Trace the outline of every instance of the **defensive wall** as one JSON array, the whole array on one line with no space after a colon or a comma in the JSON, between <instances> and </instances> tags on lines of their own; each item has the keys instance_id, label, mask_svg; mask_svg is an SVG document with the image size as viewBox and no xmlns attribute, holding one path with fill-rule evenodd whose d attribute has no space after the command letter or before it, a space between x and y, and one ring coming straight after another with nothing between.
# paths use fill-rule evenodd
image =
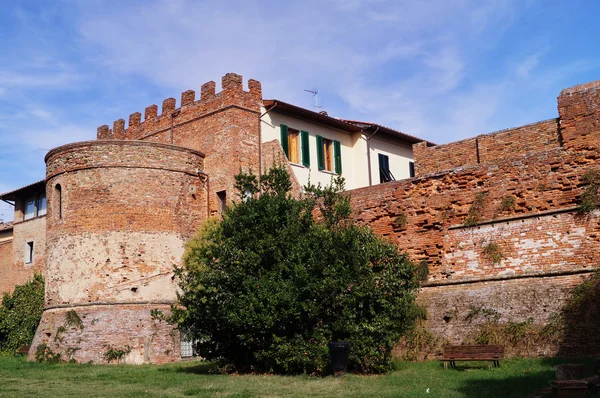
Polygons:
<instances>
[{"instance_id":1,"label":"defensive wall","mask_svg":"<svg viewBox=\"0 0 600 398\"><path fill-rule=\"evenodd\" d=\"M163 101L160 115L156 104L145 107L143 121L140 111L129 115L127 127L123 118L115 121L111 130L108 125L99 126L97 134L98 140L137 140L167 143L201 151L206 155L204 169L209 178L209 204L212 215L220 212L222 197L228 202L233 198L234 177L242 169L252 169L256 175L259 171L259 153L262 149L261 144L259 124L260 108L262 97L261 82L252 79L248 80L248 91L244 91L242 76L234 73L229 73L222 77L220 92L216 92L216 84L213 80L202 85L198 100L194 90L187 90L181 94L180 106L176 107L176 98L168 98Z\"/></svg>"},{"instance_id":2,"label":"defensive wall","mask_svg":"<svg viewBox=\"0 0 600 398\"><path fill-rule=\"evenodd\" d=\"M448 144L429 147L424 143L414 144L416 178L350 191L355 218L398 244L416 263L427 264L430 273L419 295L419 300L428 310L427 326L435 334L453 343L464 342L479 324L469 313L485 311L497 313L501 322L520 322L528 320L542 325L559 311L574 286L596 266L600 257L600 228L597 213L581 214L576 210L585 187L584 173L598 168L600 141L600 81L565 89L558 98L558 118ZM563 354L587 354L600 348L599 340L594 348L573 342ZM555 346L540 347L534 350L540 354L555 354L563 348Z\"/></svg>"},{"instance_id":3,"label":"defensive wall","mask_svg":"<svg viewBox=\"0 0 600 398\"><path fill-rule=\"evenodd\" d=\"M46 192L50 204L47 215L47 234L45 310L33 341L30 358L34 357L42 343L53 353L60 353L64 360L103 362L111 360L110 353L125 352L121 360L128 363L162 363L180 360L180 335L171 326L152 317L151 312L156 309L168 312L176 297L176 284L173 277L173 266L180 264L185 243L208 215L206 176L203 171L204 155L196 150L166 144L140 141L104 140L71 144L54 149L47 154Z\"/></svg>"}]
</instances>

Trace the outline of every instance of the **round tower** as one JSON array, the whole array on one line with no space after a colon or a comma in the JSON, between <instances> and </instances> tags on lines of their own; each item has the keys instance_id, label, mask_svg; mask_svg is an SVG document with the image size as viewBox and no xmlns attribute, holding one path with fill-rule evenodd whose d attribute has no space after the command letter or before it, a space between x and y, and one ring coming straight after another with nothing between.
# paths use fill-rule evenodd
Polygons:
<instances>
[{"instance_id":1,"label":"round tower","mask_svg":"<svg viewBox=\"0 0 600 398\"><path fill-rule=\"evenodd\" d=\"M180 337L177 331L156 316L157 311L167 312L177 296L172 267L180 263L185 243L207 216L206 178L203 169L204 155L198 151L171 145L143 141L103 140L76 143L52 149L46 156L46 189L49 205L47 215L46 286L45 309L31 348L30 357L60 354L63 360L73 359L79 362L163 363L180 360Z\"/></svg>"}]
</instances>

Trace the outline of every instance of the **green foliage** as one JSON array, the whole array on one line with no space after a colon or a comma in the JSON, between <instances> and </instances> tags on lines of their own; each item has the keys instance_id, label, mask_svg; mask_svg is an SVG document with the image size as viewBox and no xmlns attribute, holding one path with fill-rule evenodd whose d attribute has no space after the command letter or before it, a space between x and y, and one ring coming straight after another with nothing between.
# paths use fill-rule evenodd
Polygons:
<instances>
[{"instance_id":1,"label":"green foliage","mask_svg":"<svg viewBox=\"0 0 600 398\"><path fill-rule=\"evenodd\" d=\"M52 364L61 362L61 353L54 353L44 342L37 346L35 357L37 362L43 362Z\"/></svg>"},{"instance_id":2,"label":"green foliage","mask_svg":"<svg viewBox=\"0 0 600 398\"><path fill-rule=\"evenodd\" d=\"M66 325L70 327L74 327L83 330L84 328L83 324L81 319L75 310L70 310L65 313L66 319Z\"/></svg>"},{"instance_id":3,"label":"green foliage","mask_svg":"<svg viewBox=\"0 0 600 398\"><path fill-rule=\"evenodd\" d=\"M400 212L396 218L394 219L393 223L392 223L395 228L400 229L404 228L408 223L408 218L405 212Z\"/></svg>"},{"instance_id":4,"label":"green foliage","mask_svg":"<svg viewBox=\"0 0 600 398\"><path fill-rule=\"evenodd\" d=\"M420 261L416 267L416 276L419 281L423 282L428 280L429 274L429 268L427 260L424 259Z\"/></svg>"},{"instance_id":5,"label":"green foliage","mask_svg":"<svg viewBox=\"0 0 600 398\"><path fill-rule=\"evenodd\" d=\"M304 189L310 194L304 199L294 199L288 194L291 187L287 173L282 167L276 167L263 176L260 188L257 181L247 174L238 175L238 191L258 193L262 195L246 195L245 200L226 209L221 222L214 220L207 222L187 244L183 268L176 269L180 290L177 305L173 306L170 320L195 341L198 354L209 360L219 360L231 370L240 371L323 374L329 371L328 341L347 341L351 342L350 369L360 372L383 372L391 369L391 349L412 325L417 311L414 302L415 291L418 286L413 265L392 244L384 241L367 228L355 225L348 217L350 213L349 199L343 194L343 179L336 179L329 187L311 186ZM311 214L316 205L320 211L321 217L319 222Z\"/></svg>"},{"instance_id":6,"label":"green foliage","mask_svg":"<svg viewBox=\"0 0 600 398\"><path fill-rule=\"evenodd\" d=\"M44 283L42 275L36 274L32 280L22 285L16 286L12 294L5 294L0 309L0 354L11 354L22 346L31 344L34 335L37 327L40 321L44 305Z\"/></svg>"},{"instance_id":7,"label":"green foliage","mask_svg":"<svg viewBox=\"0 0 600 398\"><path fill-rule=\"evenodd\" d=\"M502 198L497 210L499 212L512 211L515 209L515 205L516 201L514 196L508 195Z\"/></svg>"},{"instance_id":8,"label":"green foliage","mask_svg":"<svg viewBox=\"0 0 600 398\"><path fill-rule=\"evenodd\" d=\"M599 208L600 206L600 170L593 169L588 171L582 175L581 180L587 186L581 195L580 195L578 207L579 212L584 213L589 213Z\"/></svg>"},{"instance_id":9,"label":"green foliage","mask_svg":"<svg viewBox=\"0 0 600 398\"><path fill-rule=\"evenodd\" d=\"M497 264L501 262L504 257L505 257L500 244L496 242L491 241L483 244L482 248L482 252L483 256L492 262L492 263Z\"/></svg>"},{"instance_id":10,"label":"green foliage","mask_svg":"<svg viewBox=\"0 0 600 398\"><path fill-rule=\"evenodd\" d=\"M477 225L482 219L485 202L485 199L489 193L485 192L480 192L476 194L476 195L472 204L464 221L464 225L469 227Z\"/></svg>"},{"instance_id":11,"label":"green foliage","mask_svg":"<svg viewBox=\"0 0 600 398\"><path fill-rule=\"evenodd\" d=\"M108 361L106 362L111 362L115 360L119 363L123 357L131 352L131 347L127 345L125 347L121 348L116 348L109 345L107 345L106 350L104 354L104 358Z\"/></svg>"}]
</instances>

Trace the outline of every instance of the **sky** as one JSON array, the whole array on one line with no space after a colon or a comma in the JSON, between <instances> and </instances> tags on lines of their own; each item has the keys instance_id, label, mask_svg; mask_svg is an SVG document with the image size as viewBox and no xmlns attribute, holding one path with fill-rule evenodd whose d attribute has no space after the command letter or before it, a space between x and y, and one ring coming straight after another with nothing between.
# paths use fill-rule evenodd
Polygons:
<instances>
[{"instance_id":1,"label":"sky","mask_svg":"<svg viewBox=\"0 0 600 398\"><path fill-rule=\"evenodd\" d=\"M198 94L203 83L212 80L218 84L225 73L233 72L262 81L263 98L275 98L314 110L315 99L304 89L318 90L318 102L331 116L376 122L437 143L445 143L493 131L557 117L556 98L563 88L600 79L600 2L596 0L332 0L274 1L112 0L1 0L3 11L0 15L0 193L44 179L44 157L49 149L71 142L95 139L97 127L128 116L168 97L180 98L181 92L193 88ZM12 207L0 201L0 219L11 219Z\"/></svg>"}]
</instances>

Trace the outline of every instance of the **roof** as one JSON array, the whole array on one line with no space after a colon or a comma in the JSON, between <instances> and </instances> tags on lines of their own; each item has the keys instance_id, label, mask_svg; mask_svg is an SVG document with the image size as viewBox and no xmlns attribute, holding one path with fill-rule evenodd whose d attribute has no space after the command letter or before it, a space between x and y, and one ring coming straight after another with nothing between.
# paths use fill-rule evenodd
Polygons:
<instances>
[{"instance_id":1,"label":"roof","mask_svg":"<svg viewBox=\"0 0 600 398\"><path fill-rule=\"evenodd\" d=\"M13 229L13 222L8 222L4 223L0 223L0 231L3 231Z\"/></svg>"},{"instance_id":2,"label":"roof","mask_svg":"<svg viewBox=\"0 0 600 398\"><path fill-rule=\"evenodd\" d=\"M354 124L348 123L339 119L331 117L325 114L316 112L303 108L275 99L268 100L263 100L263 105L268 109L272 109L277 112L293 116L302 117L303 119L310 120L317 123L353 133L363 131L360 127Z\"/></svg>"},{"instance_id":3,"label":"roof","mask_svg":"<svg viewBox=\"0 0 600 398\"><path fill-rule=\"evenodd\" d=\"M426 142L428 146L435 146L436 144L418 137L404 133L400 131L381 125L377 123L346 119L342 119L344 122L362 127L363 128L380 129L376 131L386 134L402 139L411 143Z\"/></svg>"},{"instance_id":4,"label":"roof","mask_svg":"<svg viewBox=\"0 0 600 398\"><path fill-rule=\"evenodd\" d=\"M263 104L268 110L272 109L276 112L298 117L328 126L353 133L361 132L365 129L375 128L379 128L379 132L408 142L412 144L420 142L427 142L428 146L436 145L428 141L396 130L374 123L352 120L335 118L330 116L325 113L316 112L275 99L263 100Z\"/></svg>"},{"instance_id":5,"label":"roof","mask_svg":"<svg viewBox=\"0 0 600 398\"><path fill-rule=\"evenodd\" d=\"M0 195L0 200L15 200L16 197L19 196L28 191L36 190L37 188L42 187L44 186L45 180L41 180L36 182L35 182L17 189L1 194Z\"/></svg>"}]
</instances>

